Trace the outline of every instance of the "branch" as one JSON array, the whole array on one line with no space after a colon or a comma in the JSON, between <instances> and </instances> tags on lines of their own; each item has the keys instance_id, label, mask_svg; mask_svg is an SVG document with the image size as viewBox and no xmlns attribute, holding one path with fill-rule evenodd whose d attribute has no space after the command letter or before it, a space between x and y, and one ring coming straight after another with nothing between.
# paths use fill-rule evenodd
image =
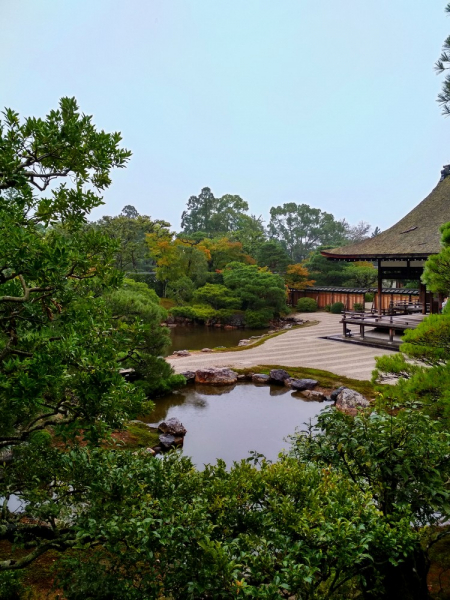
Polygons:
<instances>
[{"instance_id":1,"label":"branch","mask_svg":"<svg viewBox=\"0 0 450 600\"><path fill-rule=\"evenodd\" d=\"M20 281L24 292L24 296L20 297L10 296L0 296L0 302L20 302L20 303L28 301L31 293L40 292L51 291L55 288L49 286L45 287L40 287L28 288L22 275L17 275Z\"/></svg>"}]
</instances>

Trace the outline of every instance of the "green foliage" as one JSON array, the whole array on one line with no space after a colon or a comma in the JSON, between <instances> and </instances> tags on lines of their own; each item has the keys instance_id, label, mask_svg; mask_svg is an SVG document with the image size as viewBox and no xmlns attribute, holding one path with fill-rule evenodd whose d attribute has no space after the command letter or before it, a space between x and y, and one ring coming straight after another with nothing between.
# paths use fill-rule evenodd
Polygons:
<instances>
[{"instance_id":1,"label":"green foliage","mask_svg":"<svg viewBox=\"0 0 450 600\"><path fill-rule=\"evenodd\" d=\"M243 224L242 217L242 213L248 211L248 204L238 196L227 194L220 198L215 198L209 187L204 187L198 197L194 196L190 197L187 203L187 209L182 213L181 226L184 234L190 235L201 232L204 237L213 237L233 231L237 231L241 229Z\"/></svg>"},{"instance_id":2,"label":"green foliage","mask_svg":"<svg viewBox=\"0 0 450 600\"><path fill-rule=\"evenodd\" d=\"M283 279L279 276L271 273L267 270L259 268L255 265L246 265L235 262L229 264L223 273L224 283L241 301L243 310L271 310L273 318L287 311L285 287Z\"/></svg>"},{"instance_id":3,"label":"green foliage","mask_svg":"<svg viewBox=\"0 0 450 600\"><path fill-rule=\"evenodd\" d=\"M372 264L363 262L365 263L352 263L346 267L345 273L348 278L345 285L349 287L366 288L372 287L377 280L377 270Z\"/></svg>"},{"instance_id":4,"label":"green foliage","mask_svg":"<svg viewBox=\"0 0 450 600\"><path fill-rule=\"evenodd\" d=\"M270 208L270 220L268 228L269 237L280 242L287 251L293 262L300 262L308 257L311 251L320 246L327 244L336 246L345 240L346 230L345 224L334 219L333 215L311 207L305 204L298 205L292 202L279 206Z\"/></svg>"},{"instance_id":5,"label":"green foliage","mask_svg":"<svg viewBox=\"0 0 450 600\"><path fill-rule=\"evenodd\" d=\"M341 302L336 302L332 304L330 308L330 312L333 314L341 314L344 309L344 304Z\"/></svg>"},{"instance_id":6,"label":"green foliage","mask_svg":"<svg viewBox=\"0 0 450 600\"><path fill-rule=\"evenodd\" d=\"M256 255L257 264L262 267L268 267L273 272L280 273L284 273L287 267L291 262L290 256L278 241L266 241L260 247Z\"/></svg>"},{"instance_id":7,"label":"green foliage","mask_svg":"<svg viewBox=\"0 0 450 600\"><path fill-rule=\"evenodd\" d=\"M118 244L95 227L85 227L86 216L92 208L102 203L101 195L110 183L110 171L115 167L124 167L131 153L120 147L120 134L95 130L91 117L80 113L74 99L62 98L59 109L51 111L45 119L26 119L22 124L17 114L7 109L0 130L0 230L0 412L0 451L13 456L0 470L0 497L8 499L13 492L25 504L27 515L41 524L30 532L29 524L3 506L0 516L0 539L19 544L28 539L21 558L0 560L0 571L22 568L49 549L64 550L76 543L76 516L84 507L84 491L77 488L77 472L84 470L90 447L98 446L116 428L147 407L144 392L121 377L119 368L146 359L142 377L154 376L165 385L173 375L168 364L152 355L165 347L166 339L158 324L164 313L154 292L143 284L125 280L113 267ZM72 454L70 450L82 442L87 446L84 454ZM50 445L55 437L59 445Z\"/></svg>"},{"instance_id":8,"label":"green foliage","mask_svg":"<svg viewBox=\"0 0 450 600\"><path fill-rule=\"evenodd\" d=\"M195 290L195 286L193 282L188 276L183 276L173 281L168 284L166 292L168 297L172 299L178 304L183 304L192 300L193 295Z\"/></svg>"},{"instance_id":9,"label":"green foliage","mask_svg":"<svg viewBox=\"0 0 450 600\"><path fill-rule=\"evenodd\" d=\"M338 472L286 456L273 465L255 457L256 466L247 461L236 463L228 470L222 461L199 472L193 469L189 459L174 455L155 461L141 455L93 453L83 475L91 484L85 497L89 508L78 520L80 540L103 538L102 546L89 554L67 556L60 566L57 582L69 600L76 600L88 597L134 600L139 598L231 598L238 597L276 599L286 594L318 600L324 598L343 598L355 586L360 587L371 556L375 555L379 567L409 551L417 537L408 524L408 512L394 524L382 519L369 493Z\"/></svg>"},{"instance_id":10,"label":"green foliage","mask_svg":"<svg viewBox=\"0 0 450 600\"><path fill-rule=\"evenodd\" d=\"M197 289L194 295L194 301L211 305L214 309L227 308L232 308L239 309L242 301L232 293L230 289L223 285L208 283L202 287Z\"/></svg>"},{"instance_id":11,"label":"green foliage","mask_svg":"<svg viewBox=\"0 0 450 600\"><path fill-rule=\"evenodd\" d=\"M365 308L364 304L362 303L354 303L353 308L353 310L359 312L363 312Z\"/></svg>"},{"instance_id":12,"label":"green foliage","mask_svg":"<svg viewBox=\"0 0 450 600\"><path fill-rule=\"evenodd\" d=\"M365 298L365 302L373 302L374 298L374 294L370 292L366 292L364 296Z\"/></svg>"},{"instance_id":13,"label":"green foliage","mask_svg":"<svg viewBox=\"0 0 450 600\"><path fill-rule=\"evenodd\" d=\"M317 302L313 298L309 298L305 297L306 298L300 298L297 303L297 310L300 312L316 312L318 309Z\"/></svg>"},{"instance_id":14,"label":"green foliage","mask_svg":"<svg viewBox=\"0 0 450 600\"><path fill-rule=\"evenodd\" d=\"M440 253L429 256L425 265L424 272L422 276L422 280L427 286L430 291L437 293L443 293L447 295L450 293L450 222L441 226L441 239L443 247Z\"/></svg>"},{"instance_id":15,"label":"green foliage","mask_svg":"<svg viewBox=\"0 0 450 600\"><path fill-rule=\"evenodd\" d=\"M245 312L245 318L244 316L245 325L250 328L255 328L255 329L267 327L273 315L272 311L269 309L265 309L255 310L247 309Z\"/></svg>"},{"instance_id":16,"label":"green foliage","mask_svg":"<svg viewBox=\"0 0 450 600\"><path fill-rule=\"evenodd\" d=\"M312 279L314 278L316 286L329 286L342 287L348 278L346 270L349 264L342 262L329 260L320 254L320 250L325 250L333 247L331 246L323 246L310 254L305 262L305 266L306 266Z\"/></svg>"},{"instance_id":17,"label":"green foliage","mask_svg":"<svg viewBox=\"0 0 450 600\"><path fill-rule=\"evenodd\" d=\"M0 572L0 600L21 600L23 597L24 589L23 580L23 573L11 571L4 572Z\"/></svg>"}]
</instances>

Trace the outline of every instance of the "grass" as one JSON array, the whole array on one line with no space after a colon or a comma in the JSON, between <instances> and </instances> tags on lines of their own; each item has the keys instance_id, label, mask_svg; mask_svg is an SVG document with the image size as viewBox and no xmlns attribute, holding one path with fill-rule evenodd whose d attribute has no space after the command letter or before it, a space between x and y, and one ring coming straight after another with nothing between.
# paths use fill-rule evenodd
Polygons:
<instances>
[{"instance_id":1,"label":"grass","mask_svg":"<svg viewBox=\"0 0 450 600\"><path fill-rule=\"evenodd\" d=\"M373 399L377 392L377 388L369 380L358 380L339 375L326 371L317 369L300 367L288 367L277 365L261 365L242 369L232 369L241 374L255 373L268 374L273 369L283 369L287 371L292 378L309 378L317 380L320 387L332 389L343 386L353 389L364 395L369 399Z\"/></svg>"},{"instance_id":2,"label":"grass","mask_svg":"<svg viewBox=\"0 0 450 600\"><path fill-rule=\"evenodd\" d=\"M114 432L113 437L116 447L127 449L150 448L159 444L159 434L151 430L148 426L143 423L128 423L123 431Z\"/></svg>"}]
</instances>

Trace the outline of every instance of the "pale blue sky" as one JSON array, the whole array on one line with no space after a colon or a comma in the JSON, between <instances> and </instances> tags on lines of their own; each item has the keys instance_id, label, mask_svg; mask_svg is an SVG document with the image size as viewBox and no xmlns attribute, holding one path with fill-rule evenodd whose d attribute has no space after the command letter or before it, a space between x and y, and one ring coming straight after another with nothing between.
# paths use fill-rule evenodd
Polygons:
<instances>
[{"instance_id":1,"label":"pale blue sky","mask_svg":"<svg viewBox=\"0 0 450 600\"><path fill-rule=\"evenodd\" d=\"M450 20L444 15L446 0L0 0L0 105L16 109L23 115L44 115L63 95L76 96L84 113L93 114L99 128L122 131L124 143L134 153L128 169L113 174L113 184L105 196L106 205L93 213L94 219L104 214L118 214L124 205L133 204L143 214L166 219L179 229L180 216L188 197L208 185L216 196L226 193L239 194L250 203L251 212L268 219L269 207L287 202L308 203L354 223L362 219L385 229L412 208L437 184L441 165L450 161L450 120L443 119L435 99L442 81L432 71L444 39L450 32Z\"/></svg>"}]
</instances>

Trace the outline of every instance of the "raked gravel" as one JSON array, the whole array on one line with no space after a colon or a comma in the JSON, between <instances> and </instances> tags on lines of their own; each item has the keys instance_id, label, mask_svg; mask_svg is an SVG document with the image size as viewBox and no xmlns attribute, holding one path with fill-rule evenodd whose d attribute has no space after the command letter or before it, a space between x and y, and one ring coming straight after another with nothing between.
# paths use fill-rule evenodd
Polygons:
<instances>
[{"instance_id":1,"label":"raked gravel","mask_svg":"<svg viewBox=\"0 0 450 600\"><path fill-rule=\"evenodd\" d=\"M287 331L281 335L268 340L257 347L235 352L194 353L187 357L168 357L167 360L177 373L208 367L224 367L245 368L260 365L279 365L287 367L305 367L325 370L340 375L362 380L369 380L375 365L375 357L393 353L393 351L322 339L322 337L342 333L341 316L323 312L296 314L296 318L319 322L315 325ZM243 330L243 338L245 338L245 330Z\"/></svg>"}]
</instances>

